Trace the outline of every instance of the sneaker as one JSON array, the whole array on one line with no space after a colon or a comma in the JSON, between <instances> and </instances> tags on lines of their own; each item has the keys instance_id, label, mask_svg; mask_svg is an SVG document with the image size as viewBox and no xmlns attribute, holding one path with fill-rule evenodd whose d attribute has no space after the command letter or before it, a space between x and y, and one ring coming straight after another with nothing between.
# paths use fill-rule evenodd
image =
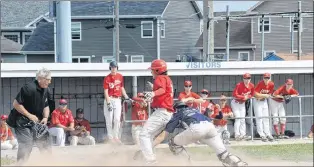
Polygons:
<instances>
[{"instance_id":1,"label":"sneaker","mask_svg":"<svg viewBox=\"0 0 314 167\"><path fill-rule=\"evenodd\" d=\"M282 139L289 139L289 137L285 135L281 135Z\"/></svg>"},{"instance_id":2,"label":"sneaker","mask_svg":"<svg viewBox=\"0 0 314 167\"><path fill-rule=\"evenodd\" d=\"M274 140L273 136L269 135L268 134L267 139L271 142L275 141Z\"/></svg>"},{"instance_id":3,"label":"sneaker","mask_svg":"<svg viewBox=\"0 0 314 167\"><path fill-rule=\"evenodd\" d=\"M267 142L269 140L264 136L262 136L261 139L263 142Z\"/></svg>"},{"instance_id":4,"label":"sneaker","mask_svg":"<svg viewBox=\"0 0 314 167\"><path fill-rule=\"evenodd\" d=\"M251 136L248 136L246 135L241 138L244 140L250 140L251 138Z\"/></svg>"},{"instance_id":5,"label":"sneaker","mask_svg":"<svg viewBox=\"0 0 314 167\"><path fill-rule=\"evenodd\" d=\"M236 136L235 139L237 141L241 141L242 139L242 137L240 136Z\"/></svg>"}]
</instances>

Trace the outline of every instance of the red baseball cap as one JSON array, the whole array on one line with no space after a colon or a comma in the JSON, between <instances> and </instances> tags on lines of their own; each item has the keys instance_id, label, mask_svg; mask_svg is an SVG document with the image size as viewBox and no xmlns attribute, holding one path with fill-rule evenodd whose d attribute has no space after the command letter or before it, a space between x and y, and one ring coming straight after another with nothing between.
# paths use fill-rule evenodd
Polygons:
<instances>
[{"instance_id":1,"label":"red baseball cap","mask_svg":"<svg viewBox=\"0 0 314 167\"><path fill-rule=\"evenodd\" d=\"M271 74L269 73L264 73L263 77L266 78L270 78Z\"/></svg>"},{"instance_id":2,"label":"red baseball cap","mask_svg":"<svg viewBox=\"0 0 314 167\"><path fill-rule=\"evenodd\" d=\"M286 84L293 84L293 80L291 79L287 79L286 82Z\"/></svg>"},{"instance_id":3,"label":"red baseball cap","mask_svg":"<svg viewBox=\"0 0 314 167\"><path fill-rule=\"evenodd\" d=\"M8 118L8 116L6 115L1 115L1 120L7 120Z\"/></svg>"},{"instance_id":4,"label":"red baseball cap","mask_svg":"<svg viewBox=\"0 0 314 167\"><path fill-rule=\"evenodd\" d=\"M249 73L245 73L243 76L244 79L251 78L251 75Z\"/></svg>"},{"instance_id":5,"label":"red baseball cap","mask_svg":"<svg viewBox=\"0 0 314 167\"><path fill-rule=\"evenodd\" d=\"M67 105L67 100L63 99L60 99L59 101L59 105Z\"/></svg>"},{"instance_id":6,"label":"red baseball cap","mask_svg":"<svg viewBox=\"0 0 314 167\"><path fill-rule=\"evenodd\" d=\"M185 81L184 84L184 86L192 86L192 81Z\"/></svg>"}]
</instances>

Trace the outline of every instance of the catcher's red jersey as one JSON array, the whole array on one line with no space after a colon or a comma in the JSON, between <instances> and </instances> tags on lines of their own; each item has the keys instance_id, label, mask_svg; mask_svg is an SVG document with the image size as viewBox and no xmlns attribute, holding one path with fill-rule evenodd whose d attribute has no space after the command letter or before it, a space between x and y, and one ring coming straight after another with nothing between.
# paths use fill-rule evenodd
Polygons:
<instances>
[{"instance_id":1,"label":"catcher's red jersey","mask_svg":"<svg viewBox=\"0 0 314 167\"><path fill-rule=\"evenodd\" d=\"M154 92L160 88L165 89L163 90L166 92L161 95L154 96L153 99L151 106L153 108L164 108L171 112L174 112L173 105L173 85L172 81L169 76L165 75L157 75L155 79L153 85L153 90Z\"/></svg>"},{"instance_id":2,"label":"catcher's red jersey","mask_svg":"<svg viewBox=\"0 0 314 167\"><path fill-rule=\"evenodd\" d=\"M233 96L238 102L243 103L245 102L244 97L246 95L247 95L249 99L250 98L254 95L254 85L253 83L249 83L248 87L245 86L244 82L241 82L237 84L233 92Z\"/></svg>"},{"instance_id":3,"label":"catcher's red jersey","mask_svg":"<svg viewBox=\"0 0 314 167\"><path fill-rule=\"evenodd\" d=\"M122 87L124 87L124 81L123 77L120 73L116 73L116 75L112 75L112 74L107 75L104 79L104 81L103 85L104 89L108 89L108 95L110 96L121 97L122 95Z\"/></svg>"},{"instance_id":4,"label":"catcher's red jersey","mask_svg":"<svg viewBox=\"0 0 314 167\"><path fill-rule=\"evenodd\" d=\"M267 85L266 85L264 81L262 81L264 80L260 81L257 85L255 89L255 93L256 92L263 94L272 94L274 90L274 83L271 81L269 81Z\"/></svg>"},{"instance_id":5,"label":"catcher's red jersey","mask_svg":"<svg viewBox=\"0 0 314 167\"><path fill-rule=\"evenodd\" d=\"M276 90L273 94L274 96L279 95L283 95L281 96L288 95L299 95L298 91L293 88L289 89L289 91L286 90L286 85L284 85L282 86ZM272 99L278 102L284 102L284 99L280 98L274 98Z\"/></svg>"}]
</instances>

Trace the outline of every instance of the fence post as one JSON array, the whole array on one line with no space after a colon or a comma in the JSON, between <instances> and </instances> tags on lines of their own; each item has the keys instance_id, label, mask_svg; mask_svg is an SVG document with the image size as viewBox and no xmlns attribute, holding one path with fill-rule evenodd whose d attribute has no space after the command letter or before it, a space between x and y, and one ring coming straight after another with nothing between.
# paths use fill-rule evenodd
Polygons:
<instances>
[{"instance_id":1,"label":"fence post","mask_svg":"<svg viewBox=\"0 0 314 167\"><path fill-rule=\"evenodd\" d=\"M303 133L302 128L302 101L301 97L298 97L299 107L299 118L300 132L300 139L304 138L302 136Z\"/></svg>"},{"instance_id":2,"label":"fence post","mask_svg":"<svg viewBox=\"0 0 314 167\"><path fill-rule=\"evenodd\" d=\"M251 116L250 114L251 120L251 140L254 141L254 131L253 126L254 128L253 115L253 103L252 105L253 101L251 97L250 102L250 112Z\"/></svg>"},{"instance_id":3,"label":"fence post","mask_svg":"<svg viewBox=\"0 0 314 167\"><path fill-rule=\"evenodd\" d=\"M151 115L151 109L150 104L151 106L150 102L148 102L148 107L147 105L148 108L148 112L150 118Z\"/></svg>"}]
</instances>

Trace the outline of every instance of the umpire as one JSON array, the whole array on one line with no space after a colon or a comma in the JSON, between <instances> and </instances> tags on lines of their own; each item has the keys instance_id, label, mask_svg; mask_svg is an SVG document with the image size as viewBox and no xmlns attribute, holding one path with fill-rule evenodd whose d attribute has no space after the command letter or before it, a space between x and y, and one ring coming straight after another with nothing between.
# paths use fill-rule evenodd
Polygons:
<instances>
[{"instance_id":1,"label":"umpire","mask_svg":"<svg viewBox=\"0 0 314 167\"><path fill-rule=\"evenodd\" d=\"M49 137L49 133L41 138L36 138L35 135L36 131L26 124L32 121L42 124L46 125L48 120L50 109L49 111L48 98L48 87L51 82L51 73L47 68L43 68L38 70L36 74L36 80L32 82L27 83L21 88L14 101L13 104L14 109L11 112L11 114L13 125L19 145L17 154L17 158L18 164L26 162L29 158L32 151L33 145L35 143L41 152L46 151L51 154L51 145ZM16 114L12 113L12 112L16 112Z\"/></svg>"}]
</instances>

